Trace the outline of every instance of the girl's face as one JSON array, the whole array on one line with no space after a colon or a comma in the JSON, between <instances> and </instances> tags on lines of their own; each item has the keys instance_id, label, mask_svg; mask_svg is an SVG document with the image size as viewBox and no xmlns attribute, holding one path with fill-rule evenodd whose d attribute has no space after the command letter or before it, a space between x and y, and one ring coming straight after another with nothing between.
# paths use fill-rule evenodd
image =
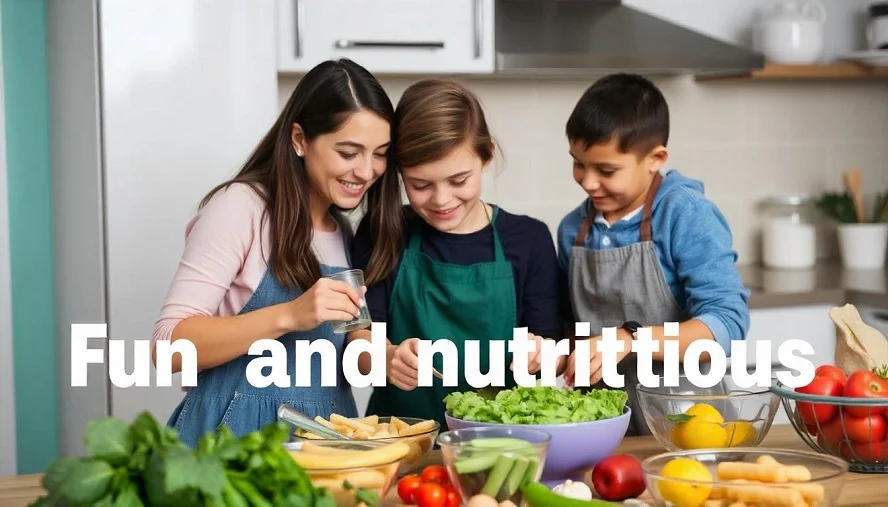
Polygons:
<instances>
[{"instance_id":1,"label":"girl's face","mask_svg":"<svg viewBox=\"0 0 888 507\"><path fill-rule=\"evenodd\" d=\"M586 149L583 140L571 143L570 152L573 158L573 173L575 181L587 192L597 211L602 212L609 221L619 219L643 204L655 173L660 170L667 157L666 149L660 146L640 160L635 154L620 152L615 141L605 144L594 145Z\"/></svg>"},{"instance_id":2,"label":"girl's face","mask_svg":"<svg viewBox=\"0 0 888 507\"><path fill-rule=\"evenodd\" d=\"M319 136L310 142L306 142L298 125L294 125L292 132L293 146L299 156L303 157L312 194L325 202L327 207L332 204L344 209L352 209L358 206L367 190L385 171L391 132L389 123L372 112L360 111L353 114L338 131Z\"/></svg>"},{"instance_id":3,"label":"girl's face","mask_svg":"<svg viewBox=\"0 0 888 507\"><path fill-rule=\"evenodd\" d=\"M412 207L429 225L442 232L461 233L473 232L483 226L487 219L480 202L482 173L489 167L477 155L468 143L465 143L440 160L408 168L403 168L402 174L408 199Z\"/></svg>"}]
</instances>

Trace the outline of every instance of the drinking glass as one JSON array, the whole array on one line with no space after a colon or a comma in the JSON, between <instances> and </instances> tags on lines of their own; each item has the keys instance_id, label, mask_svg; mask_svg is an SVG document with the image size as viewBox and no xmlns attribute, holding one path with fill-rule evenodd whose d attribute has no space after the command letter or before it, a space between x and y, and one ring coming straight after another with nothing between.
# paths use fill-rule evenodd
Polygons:
<instances>
[{"instance_id":1,"label":"drinking glass","mask_svg":"<svg viewBox=\"0 0 888 507\"><path fill-rule=\"evenodd\" d=\"M328 278L345 282L352 286L359 295L361 303L358 316L348 321L331 321L335 333L346 333L357 330L367 328L371 325L371 319L365 297L363 293L364 279L363 271L359 269L352 269L335 273L326 277Z\"/></svg>"}]
</instances>

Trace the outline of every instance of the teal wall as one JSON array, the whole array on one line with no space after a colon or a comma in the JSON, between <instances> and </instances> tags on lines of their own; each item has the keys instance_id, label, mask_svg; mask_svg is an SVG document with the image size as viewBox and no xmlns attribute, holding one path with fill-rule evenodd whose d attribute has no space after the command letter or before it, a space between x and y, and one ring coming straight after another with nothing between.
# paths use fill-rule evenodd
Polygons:
<instances>
[{"instance_id":1,"label":"teal wall","mask_svg":"<svg viewBox=\"0 0 888 507\"><path fill-rule=\"evenodd\" d=\"M13 354L15 374L15 402L18 474L43 472L59 455L56 349L54 309L52 224L51 209L49 102L46 31L46 8L44 0L0 0L6 137L12 304Z\"/></svg>"}]
</instances>

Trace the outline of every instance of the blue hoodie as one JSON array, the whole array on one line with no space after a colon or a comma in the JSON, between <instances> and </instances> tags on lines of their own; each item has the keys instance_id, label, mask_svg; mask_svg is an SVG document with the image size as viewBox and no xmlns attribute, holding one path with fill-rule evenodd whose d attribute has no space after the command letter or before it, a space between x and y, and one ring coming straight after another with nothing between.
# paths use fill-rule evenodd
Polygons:
<instances>
[{"instance_id":1,"label":"blue hoodie","mask_svg":"<svg viewBox=\"0 0 888 507\"><path fill-rule=\"evenodd\" d=\"M652 234L664 278L679 304L686 314L705 323L714 335L716 340L730 356L730 344L732 339L745 339L749 327L748 290L743 284L736 263L738 257L733 248L733 238L728 224L719 209L704 196L704 186L701 182L687 178L674 170L664 174L659 191L654 201L652 213ZM608 227L601 219L594 221L586 240L586 247L593 249L618 248L639 242L642 213L635 213ZM575 209L563 218L558 228L558 254L563 288L568 286L568 270L570 253L589 204L587 199Z\"/></svg>"}]
</instances>

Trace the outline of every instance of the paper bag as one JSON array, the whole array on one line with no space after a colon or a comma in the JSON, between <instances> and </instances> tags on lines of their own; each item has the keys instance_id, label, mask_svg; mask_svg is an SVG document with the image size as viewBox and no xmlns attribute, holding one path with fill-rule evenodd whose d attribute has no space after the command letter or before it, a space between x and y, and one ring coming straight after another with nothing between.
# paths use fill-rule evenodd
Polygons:
<instances>
[{"instance_id":1,"label":"paper bag","mask_svg":"<svg viewBox=\"0 0 888 507\"><path fill-rule=\"evenodd\" d=\"M855 305L847 304L841 307L832 308L829 313L836 327L835 364L849 374L862 369L870 370L874 368L888 365L888 339L876 329L864 323Z\"/></svg>"}]
</instances>

